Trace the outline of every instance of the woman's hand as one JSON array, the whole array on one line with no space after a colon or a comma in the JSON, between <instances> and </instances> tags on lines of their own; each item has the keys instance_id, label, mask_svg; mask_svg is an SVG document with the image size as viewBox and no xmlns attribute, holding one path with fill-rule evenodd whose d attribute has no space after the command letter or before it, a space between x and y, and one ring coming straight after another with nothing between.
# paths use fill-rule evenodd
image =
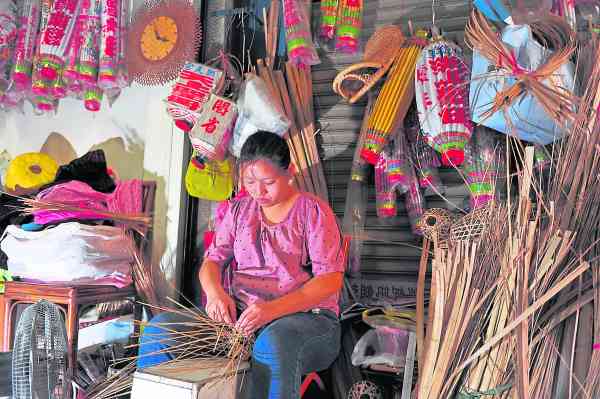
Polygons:
<instances>
[{"instance_id":1,"label":"woman's hand","mask_svg":"<svg viewBox=\"0 0 600 399\"><path fill-rule=\"evenodd\" d=\"M229 295L224 292L221 293L214 296L207 297L207 303L205 309L208 316L212 319L218 322L224 322L229 324L233 324L236 318L236 306L234 300Z\"/></svg>"},{"instance_id":2,"label":"woman's hand","mask_svg":"<svg viewBox=\"0 0 600 399\"><path fill-rule=\"evenodd\" d=\"M277 318L277 314L272 310L272 306L268 303L263 303L253 304L244 310L237 322L235 326L244 332L244 334L249 335L253 333L260 328Z\"/></svg>"}]
</instances>

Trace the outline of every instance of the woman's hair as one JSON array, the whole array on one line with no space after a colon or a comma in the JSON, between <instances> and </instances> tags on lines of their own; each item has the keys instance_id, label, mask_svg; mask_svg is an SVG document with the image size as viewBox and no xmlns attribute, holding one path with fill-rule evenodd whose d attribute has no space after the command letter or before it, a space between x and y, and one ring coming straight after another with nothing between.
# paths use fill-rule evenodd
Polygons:
<instances>
[{"instance_id":1,"label":"woman's hair","mask_svg":"<svg viewBox=\"0 0 600 399\"><path fill-rule=\"evenodd\" d=\"M286 171L291 161L289 148L285 140L276 134L264 131L258 131L249 137L242 146L239 161L240 164L251 161L259 160L267 160Z\"/></svg>"}]
</instances>

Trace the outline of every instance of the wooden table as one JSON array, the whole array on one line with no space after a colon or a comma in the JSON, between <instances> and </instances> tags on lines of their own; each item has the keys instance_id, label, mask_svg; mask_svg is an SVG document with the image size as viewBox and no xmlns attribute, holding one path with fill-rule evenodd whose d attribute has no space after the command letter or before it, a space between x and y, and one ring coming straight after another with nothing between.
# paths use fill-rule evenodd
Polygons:
<instances>
[{"instance_id":1,"label":"wooden table","mask_svg":"<svg viewBox=\"0 0 600 399\"><path fill-rule=\"evenodd\" d=\"M79 285L75 286L18 282L6 282L3 298L3 308L4 314L3 318L2 351L10 351L12 346L13 315L16 305L25 303L30 304L42 299L47 300L60 306L64 310L68 343L69 366L73 374L77 368L77 346L79 323L79 312L83 306L131 298L135 299L136 293L133 285L120 289L112 286L100 285ZM138 321L141 316L141 306L136 303L134 307L134 316Z\"/></svg>"}]
</instances>

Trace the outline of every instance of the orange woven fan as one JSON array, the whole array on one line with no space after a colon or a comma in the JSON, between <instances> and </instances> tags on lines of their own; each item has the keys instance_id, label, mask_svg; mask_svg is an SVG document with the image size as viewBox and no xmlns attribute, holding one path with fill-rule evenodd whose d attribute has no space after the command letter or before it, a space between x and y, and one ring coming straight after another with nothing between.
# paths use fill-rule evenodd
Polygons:
<instances>
[{"instance_id":1,"label":"orange woven fan","mask_svg":"<svg viewBox=\"0 0 600 399\"><path fill-rule=\"evenodd\" d=\"M186 62L195 61L200 46L201 36L200 20L195 8L189 0L150 0L137 12L128 34L127 64L128 70L133 80L143 85L160 85L176 78Z\"/></svg>"},{"instance_id":2,"label":"orange woven fan","mask_svg":"<svg viewBox=\"0 0 600 399\"><path fill-rule=\"evenodd\" d=\"M385 75L390 68L395 58L397 51L403 44L405 39L400 28L394 25L390 25L381 28L374 33L366 44L363 58L363 62L355 64L345 69L338 74L334 80L332 89L350 103L354 103L358 100Z\"/></svg>"}]
</instances>

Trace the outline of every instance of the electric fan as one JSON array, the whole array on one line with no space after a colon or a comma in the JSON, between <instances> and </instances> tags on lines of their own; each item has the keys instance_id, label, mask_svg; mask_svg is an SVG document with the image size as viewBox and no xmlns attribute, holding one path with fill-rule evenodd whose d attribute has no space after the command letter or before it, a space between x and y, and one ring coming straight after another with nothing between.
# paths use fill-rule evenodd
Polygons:
<instances>
[{"instance_id":1,"label":"electric fan","mask_svg":"<svg viewBox=\"0 0 600 399\"><path fill-rule=\"evenodd\" d=\"M12 363L12 383L14 399L59 399L66 398L70 381L67 371L67 343L65 323L58 306L45 300L41 300L25 309L19 321L17 326L13 348Z\"/></svg>"}]
</instances>

